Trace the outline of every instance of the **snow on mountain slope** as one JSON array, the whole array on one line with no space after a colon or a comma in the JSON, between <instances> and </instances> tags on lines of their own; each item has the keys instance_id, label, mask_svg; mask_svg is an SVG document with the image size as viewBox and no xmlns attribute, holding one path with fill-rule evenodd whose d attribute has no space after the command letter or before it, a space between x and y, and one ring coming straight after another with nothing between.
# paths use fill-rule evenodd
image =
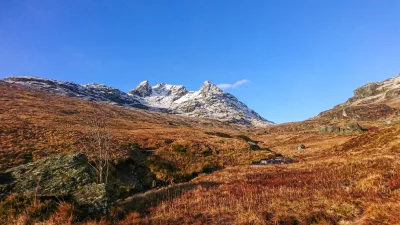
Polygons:
<instances>
[{"instance_id":1,"label":"snow on mountain slope","mask_svg":"<svg viewBox=\"0 0 400 225\"><path fill-rule=\"evenodd\" d=\"M81 85L73 83L35 77L23 76L18 77L12 77L6 78L2 81L9 83L12 83L35 89L44 91L55 94L66 96L79 98L89 100L99 101L103 101L108 103L134 107L141 108L147 108L141 104L139 100L119 90L105 85L99 84L91 84Z\"/></svg>"},{"instance_id":2,"label":"snow on mountain slope","mask_svg":"<svg viewBox=\"0 0 400 225\"><path fill-rule=\"evenodd\" d=\"M136 95L142 98L146 105L154 107L167 109L173 112L181 113L189 116L214 119L236 123L258 126L267 126L273 124L273 123L263 118L253 110L249 109L245 104L241 102L235 97L229 93L225 93L215 85L208 81L204 82L202 88L198 91L187 91L185 87L180 85L170 85L161 83L151 87L150 86L147 80L138 85L135 89L128 92L132 95Z\"/></svg>"},{"instance_id":3,"label":"snow on mountain slope","mask_svg":"<svg viewBox=\"0 0 400 225\"><path fill-rule=\"evenodd\" d=\"M5 82L12 83L56 94L89 100L102 101L123 106L140 108L168 113L173 113L196 117L219 120L239 124L258 126L266 126L274 124L262 117L253 110L249 109L245 104L229 93L225 93L215 85L207 81L203 83L202 88L198 91L188 91L183 85L173 85L161 83L151 87L148 81L143 81L134 89L126 93L114 88L105 85L93 84L80 85L78 84L34 77L20 76L22 77L12 77L2 80Z\"/></svg>"}]
</instances>

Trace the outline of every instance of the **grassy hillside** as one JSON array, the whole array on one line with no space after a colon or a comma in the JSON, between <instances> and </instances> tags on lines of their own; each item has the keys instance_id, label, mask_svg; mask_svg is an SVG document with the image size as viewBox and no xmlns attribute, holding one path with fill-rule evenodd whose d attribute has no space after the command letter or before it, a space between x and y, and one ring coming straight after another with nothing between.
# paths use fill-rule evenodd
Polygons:
<instances>
[{"instance_id":1,"label":"grassy hillside","mask_svg":"<svg viewBox=\"0 0 400 225\"><path fill-rule=\"evenodd\" d=\"M249 129L219 122L124 108L106 104L92 103L82 100L48 94L16 86L0 83L0 139L0 171L18 165L56 154L79 151L86 142L91 125L87 121L90 117L101 115L105 117L112 137L113 161L115 165L129 158L141 159L157 179L165 182L164 186L117 201L109 217L98 220L78 222L82 224L400 224L400 125L398 118L392 117L392 124L387 124L384 120L361 122L363 126L369 128L369 132L350 134L317 134L318 126L322 124L345 125L347 121L341 120L314 119L303 122L284 124L265 129ZM0 223L24 224L45 222L43 224L66 224L77 223L73 205L67 202L46 200L39 201L22 199L16 196L12 196L0 203ZM294 160L294 164L280 165L250 165L255 160L274 157L274 152L283 154ZM260 141L261 151L251 151L248 139ZM306 150L296 150L299 144L305 144Z\"/></svg>"},{"instance_id":2,"label":"grassy hillside","mask_svg":"<svg viewBox=\"0 0 400 225\"><path fill-rule=\"evenodd\" d=\"M88 121L91 117L99 116L104 117L109 131L112 136L113 159L116 163L129 157L131 150L137 150L147 153L148 157L147 162L153 171L160 179L172 182L175 176L189 176L193 173L199 173L212 167L219 168L232 165L247 164L264 157L268 158L272 156L271 152L265 151L252 152L248 143L238 136L242 134L238 127L234 127L220 122L159 113L136 109L129 109L103 103L95 103L77 99L49 94L0 82L0 138L1 142L0 161L0 171L15 166L55 154L80 151L89 137L88 133L92 126Z\"/></svg>"},{"instance_id":3,"label":"grassy hillside","mask_svg":"<svg viewBox=\"0 0 400 225\"><path fill-rule=\"evenodd\" d=\"M352 135L282 134L259 136L262 141L272 144L276 149L295 158L297 162L290 165L246 166L236 166L225 169L206 176L199 177L182 187L180 191L160 202L156 202L148 208L149 212L145 215L136 207L121 224L284 224L399 224L400 198L400 126L396 126L360 135ZM123 203L120 207L130 207L138 198L132 198ZM307 146L307 150L299 151L295 150L297 143L303 143Z\"/></svg>"}]
</instances>

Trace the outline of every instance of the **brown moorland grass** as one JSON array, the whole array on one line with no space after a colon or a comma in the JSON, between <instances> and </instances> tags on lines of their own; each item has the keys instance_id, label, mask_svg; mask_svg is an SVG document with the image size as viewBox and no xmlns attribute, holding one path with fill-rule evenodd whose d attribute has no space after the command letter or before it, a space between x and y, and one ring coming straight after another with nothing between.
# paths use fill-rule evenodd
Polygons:
<instances>
[{"instance_id":1,"label":"brown moorland grass","mask_svg":"<svg viewBox=\"0 0 400 225\"><path fill-rule=\"evenodd\" d=\"M175 115L171 115L136 109L132 109L101 103L93 103L83 100L49 94L21 87L0 82L0 139L1 143L0 160L0 171L15 166L55 154L80 151L89 137L90 125L86 123L85 119L101 111L106 115L109 129L113 139L113 155L115 161L122 160L129 155L129 150L137 146L143 151L150 152L154 155L152 162L162 160L171 162L183 173L202 172L203 167L213 164L223 167L227 165L248 164L260 157L272 157L269 151L251 152L248 143L240 139L228 137L242 134L238 126L233 126L216 121L205 120ZM247 157L236 157L243 154Z\"/></svg>"},{"instance_id":2,"label":"brown moorland grass","mask_svg":"<svg viewBox=\"0 0 400 225\"><path fill-rule=\"evenodd\" d=\"M278 137L266 137L264 143L268 140L278 138L277 145L282 141L280 148L283 152L297 154L298 162L290 165L248 166L238 166L227 168L209 175L197 178L189 183L196 187L168 198L149 207L147 214L141 214L137 209L130 213L120 224L399 224L400 201L400 126L397 126L359 135L348 136L320 135L296 136L297 140L292 143L300 141L311 147L299 153L290 145L290 140L294 140L291 134L283 134Z\"/></svg>"},{"instance_id":3,"label":"brown moorland grass","mask_svg":"<svg viewBox=\"0 0 400 225\"><path fill-rule=\"evenodd\" d=\"M86 101L57 96L0 83L0 104L5 107L0 107L0 135L1 141L0 170L54 154L77 151L87 131L83 115L102 109L108 113L111 131L114 139L115 160L126 157L129 146L137 143L142 151L152 152L156 158L173 163L182 174L203 170L207 165L226 167L211 174L202 175L186 183L176 184L132 196L115 204L112 217L96 221L87 221L86 224L290 224L400 224L400 159L400 124L396 122L387 127L382 121L361 123L371 130L362 134L334 135L319 135L314 131L319 122L314 120L312 126L300 123L284 124L267 130L250 130L218 122L123 108L104 104L90 104ZM295 164L258 166L250 165L251 161L273 155L267 151L250 151L247 142L238 137L243 134L254 140L261 141L260 146L291 157L295 160ZM38 224L70 224L73 219L71 212L72 205L61 203L45 220L22 215L9 218L9 222L28 220ZM299 151L295 149L300 144L304 144L307 149ZM159 173L160 178L171 179L168 174ZM345 120L332 122L345 124ZM157 172L156 162L153 169Z\"/></svg>"}]
</instances>

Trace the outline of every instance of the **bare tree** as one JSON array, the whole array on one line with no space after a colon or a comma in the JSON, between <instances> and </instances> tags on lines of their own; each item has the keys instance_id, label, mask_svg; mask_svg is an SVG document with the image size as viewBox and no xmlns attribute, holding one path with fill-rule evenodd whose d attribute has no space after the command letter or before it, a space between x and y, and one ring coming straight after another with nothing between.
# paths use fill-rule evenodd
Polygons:
<instances>
[{"instance_id":1,"label":"bare tree","mask_svg":"<svg viewBox=\"0 0 400 225\"><path fill-rule=\"evenodd\" d=\"M87 155L90 164L94 170L97 176L97 182L107 184L112 154L111 144L112 140L111 133L109 132L107 120L107 115L105 111L97 108L92 104L92 112L85 115L84 119L88 128L88 136L85 140L82 148L83 152Z\"/></svg>"}]
</instances>

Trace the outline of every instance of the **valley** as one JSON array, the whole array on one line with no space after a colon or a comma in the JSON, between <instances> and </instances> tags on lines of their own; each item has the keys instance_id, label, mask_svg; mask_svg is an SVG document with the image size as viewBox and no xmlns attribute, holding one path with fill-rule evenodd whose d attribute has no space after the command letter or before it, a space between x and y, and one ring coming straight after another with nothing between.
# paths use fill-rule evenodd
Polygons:
<instances>
[{"instance_id":1,"label":"valley","mask_svg":"<svg viewBox=\"0 0 400 225\"><path fill-rule=\"evenodd\" d=\"M132 100L131 94L119 98L141 107L127 107L126 102L116 105L102 94L78 97L47 90L23 86L14 82L0 82L0 175L1 181L0 224L352 224L400 224L400 122L397 91L399 83L399 76L382 83L370 84L355 91L355 96L348 101L305 121L266 126L255 126L251 123L171 113L160 110L143 109L145 99L136 98ZM102 121L107 133L111 166L106 185L94 180L90 162L97 160L96 154L86 154L84 150L93 143L93 132L100 126L92 121ZM287 159L288 164L271 164L267 162L282 157ZM74 174L75 179L57 172L64 170ZM159 101L156 95L146 101ZM149 84L143 83L144 89L150 90ZM87 186L99 191L91 193ZM193 103L188 100L187 105L198 104L197 100ZM63 194L57 190L65 186ZM355 123L363 128L356 130ZM210 89L215 88L210 84L205 84ZM215 99L216 94L206 100ZM217 90L220 96L227 96ZM152 103L151 107L161 107Z\"/></svg>"}]
</instances>

